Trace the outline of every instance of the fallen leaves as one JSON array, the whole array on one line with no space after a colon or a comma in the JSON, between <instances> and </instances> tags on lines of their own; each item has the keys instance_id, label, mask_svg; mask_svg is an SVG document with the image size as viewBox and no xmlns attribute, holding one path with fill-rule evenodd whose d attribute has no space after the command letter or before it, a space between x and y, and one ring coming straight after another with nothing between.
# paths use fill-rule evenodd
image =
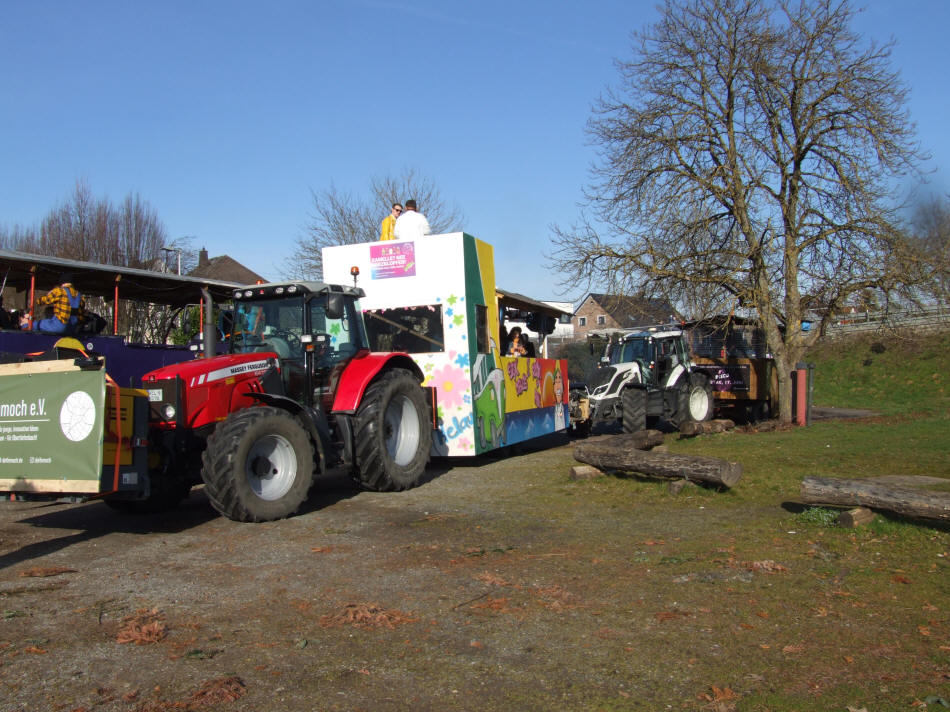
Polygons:
<instances>
[{"instance_id":1,"label":"fallen leaves","mask_svg":"<svg viewBox=\"0 0 950 712\"><path fill-rule=\"evenodd\" d=\"M78 571L76 569L60 566L53 566L51 567L34 567L24 571L19 574L20 577L49 577L67 573L74 573Z\"/></svg>"},{"instance_id":2,"label":"fallen leaves","mask_svg":"<svg viewBox=\"0 0 950 712\"><path fill-rule=\"evenodd\" d=\"M735 701L740 699L740 695L729 687L720 687L712 685L709 692L700 694L699 699L708 702L705 708L714 710L717 712L729 712L735 709Z\"/></svg>"},{"instance_id":3,"label":"fallen leaves","mask_svg":"<svg viewBox=\"0 0 950 712\"><path fill-rule=\"evenodd\" d=\"M747 570L760 573L766 573L770 574L780 572L785 572L789 569L783 565L771 560L763 560L761 561L744 562L744 566Z\"/></svg>"},{"instance_id":4,"label":"fallen leaves","mask_svg":"<svg viewBox=\"0 0 950 712\"><path fill-rule=\"evenodd\" d=\"M509 606L509 599L504 597L496 598L487 597L480 601L471 605L472 609L489 610L501 613L509 613L513 611Z\"/></svg>"},{"instance_id":5,"label":"fallen leaves","mask_svg":"<svg viewBox=\"0 0 950 712\"><path fill-rule=\"evenodd\" d=\"M136 712L192 712L224 703L233 702L243 697L248 690L242 679L236 676L228 676L210 680L206 682L185 701L178 701L152 700L146 701L136 707ZM135 690L134 697L125 701L133 703L140 693Z\"/></svg>"},{"instance_id":6,"label":"fallen leaves","mask_svg":"<svg viewBox=\"0 0 950 712\"><path fill-rule=\"evenodd\" d=\"M511 585L505 579L497 575L487 572L485 572L475 576L475 579L487 585L504 587Z\"/></svg>"},{"instance_id":7,"label":"fallen leaves","mask_svg":"<svg viewBox=\"0 0 950 712\"><path fill-rule=\"evenodd\" d=\"M230 702L238 700L246 694L246 685L238 676L229 676L208 681L203 684L199 690L192 694L187 706L189 710L218 704L224 702Z\"/></svg>"},{"instance_id":8,"label":"fallen leaves","mask_svg":"<svg viewBox=\"0 0 950 712\"><path fill-rule=\"evenodd\" d=\"M673 610L666 610L655 612L654 617L661 622L689 617L690 613L679 609L675 609Z\"/></svg>"},{"instance_id":9,"label":"fallen leaves","mask_svg":"<svg viewBox=\"0 0 950 712\"><path fill-rule=\"evenodd\" d=\"M320 617L320 625L324 627L332 627L344 625L350 625L364 629L371 629L383 627L391 629L399 625L414 622L419 619L397 610L386 610L374 603L355 604L351 603L345 605L342 611L335 614L328 614Z\"/></svg>"},{"instance_id":10,"label":"fallen leaves","mask_svg":"<svg viewBox=\"0 0 950 712\"><path fill-rule=\"evenodd\" d=\"M167 632L163 614L156 609L141 609L134 614L124 618L116 639L119 644L133 643L137 645L142 645L156 643L165 638Z\"/></svg>"}]
</instances>

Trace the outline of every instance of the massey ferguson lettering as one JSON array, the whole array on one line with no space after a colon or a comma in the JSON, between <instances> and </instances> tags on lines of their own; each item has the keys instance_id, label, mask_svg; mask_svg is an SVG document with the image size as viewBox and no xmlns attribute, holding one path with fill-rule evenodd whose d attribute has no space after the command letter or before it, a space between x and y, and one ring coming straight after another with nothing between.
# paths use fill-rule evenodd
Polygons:
<instances>
[{"instance_id":1,"label":"massey ferguson lettering","mask_svg":"<svg viewBox=\"0 0 950 712\"><path fill-rule=\"evenodd\" d=\"M234 365L219 369L208 373L206 381L210 382L236 376L244 373L264 371L270 367L271 360L264 360Z\"/></svg>"}]
</instances>

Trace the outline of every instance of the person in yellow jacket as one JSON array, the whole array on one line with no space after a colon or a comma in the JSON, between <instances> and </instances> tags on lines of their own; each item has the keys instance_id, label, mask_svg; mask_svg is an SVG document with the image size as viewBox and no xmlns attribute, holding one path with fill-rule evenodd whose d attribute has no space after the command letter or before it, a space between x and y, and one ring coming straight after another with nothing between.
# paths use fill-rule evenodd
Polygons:
<instances>
[{"instance_id":1,"label":"person in yellow jacket","mask_svg":"<svg viewBox=\"0 0 950 712\"><path fill-rule=\"evenodd\" d=\"M61 284L55 287L46 294L35 301L37 305L51 307L52 313L40 320L34 320L33 330L51 333L75 333L84 316L85 301L72 282L72 275L65 274L60 277Z\"/></svg>"},{"instance_id":2,"label":"person in yellow jacket","mask_svg":"<svg viewBox=\"0 0 950 712\"><path fill-rule=\"evenodd\" d=\"M394 228L396 220L402 212L403 209L401 203L394 203L392 206L391 214L385 217L381 224L381 234L380 241L393 240L394 238Z\"/></svg>"}]
</instances>

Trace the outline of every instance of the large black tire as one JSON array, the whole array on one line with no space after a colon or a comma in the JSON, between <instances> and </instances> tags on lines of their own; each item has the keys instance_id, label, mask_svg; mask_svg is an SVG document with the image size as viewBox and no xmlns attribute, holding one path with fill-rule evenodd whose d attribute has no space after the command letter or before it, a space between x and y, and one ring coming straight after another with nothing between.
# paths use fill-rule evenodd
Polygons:
<instances>
[{"instance_id":1,"label":"large black tire","mask_svg":"<svg viewBox=\"0 0 950 712\"><path fill-rule=\"evenodd\" d=\"M205 491L213 507L231 520L259 522L285 518L295 513L306 499L313 481L314 451L308 432L296 418L281 409L261 406L242 409L231 414L210 436L204 453L202 474L205 484Z\"/></svg>"},{"instance_id":2,"label":"large black tire","mask_svg":"<svg viewBox=\"0 0 950 712\"><path fill-rule=\"evenodd\" d=\"M634 433L644 430L646 426L647 393L643 388L627 387L621 391L622 421L623 433Z\"/></svg>"},{"instance_id":3,"label":"large black tire","mask_svg":"<svg viewBox=\"0 0 950 712\"><path fill-rule=\"evenodd\" d=\"M356 413L355 439L356 443L356 468L353 477L362 487L375 491L400 491L415 486L424 472L429 456L432 434L426 397L416 378L408 370L392 369L382 373L367 389Z\"/></svg>"},{"instance_id":4,"label":"large black tire","mask_svg":"<svg viewBox=\"0 0 950 712\"><path fill-rule=\"evenodd\" d=\"M705 375L698 373L691 373L681 378L677 398L677 408L673 421L676 426L686 422L702 422L712 418L714 407L712 389Z\"/></svg>"}]
</instances>

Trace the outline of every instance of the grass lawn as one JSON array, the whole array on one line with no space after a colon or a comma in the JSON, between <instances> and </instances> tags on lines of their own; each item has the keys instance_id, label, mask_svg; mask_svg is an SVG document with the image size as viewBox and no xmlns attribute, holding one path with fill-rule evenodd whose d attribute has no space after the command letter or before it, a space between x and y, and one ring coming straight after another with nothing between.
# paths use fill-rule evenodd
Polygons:
<instances>
[{"instance_id":1,"label":"grass lawn","mask_svg":"<svg viewBox=\"0 0 950 712\"><path fill-rule=\"evenodd\" d=\"M925 336L872 336L825 343L808 355L814 365L814 405L875 410L879 415L866 419L826 421L769 433L734 432L683 440L667 437L671 451L715 456L742 463L744 477L732 491L719 494L696 488L693 495L717 510L734 508L739 526L716 531L735 560L770 558L796 572L755 596L763 616L751 612L745 624L760 630L782 616L783 634L790 640L781 659L802 677L774 685L772 690L737 695L734 699L711 699L712 709L750 710L943 709L950 705L950 530L879 514L871 524L851 531L833 526L834 511L795 506L803 477L865 478L887 475L923 475L947 478L947 485L932 488L950 492L950 332ZM761 656L775 658L774 641L763 638ZM781 506L784 516L747 517L749 512L775 512ZM796 654L807 650L807 663ZM718 672L727 676L728 664Z\"/></svg>"}]
</instances>

